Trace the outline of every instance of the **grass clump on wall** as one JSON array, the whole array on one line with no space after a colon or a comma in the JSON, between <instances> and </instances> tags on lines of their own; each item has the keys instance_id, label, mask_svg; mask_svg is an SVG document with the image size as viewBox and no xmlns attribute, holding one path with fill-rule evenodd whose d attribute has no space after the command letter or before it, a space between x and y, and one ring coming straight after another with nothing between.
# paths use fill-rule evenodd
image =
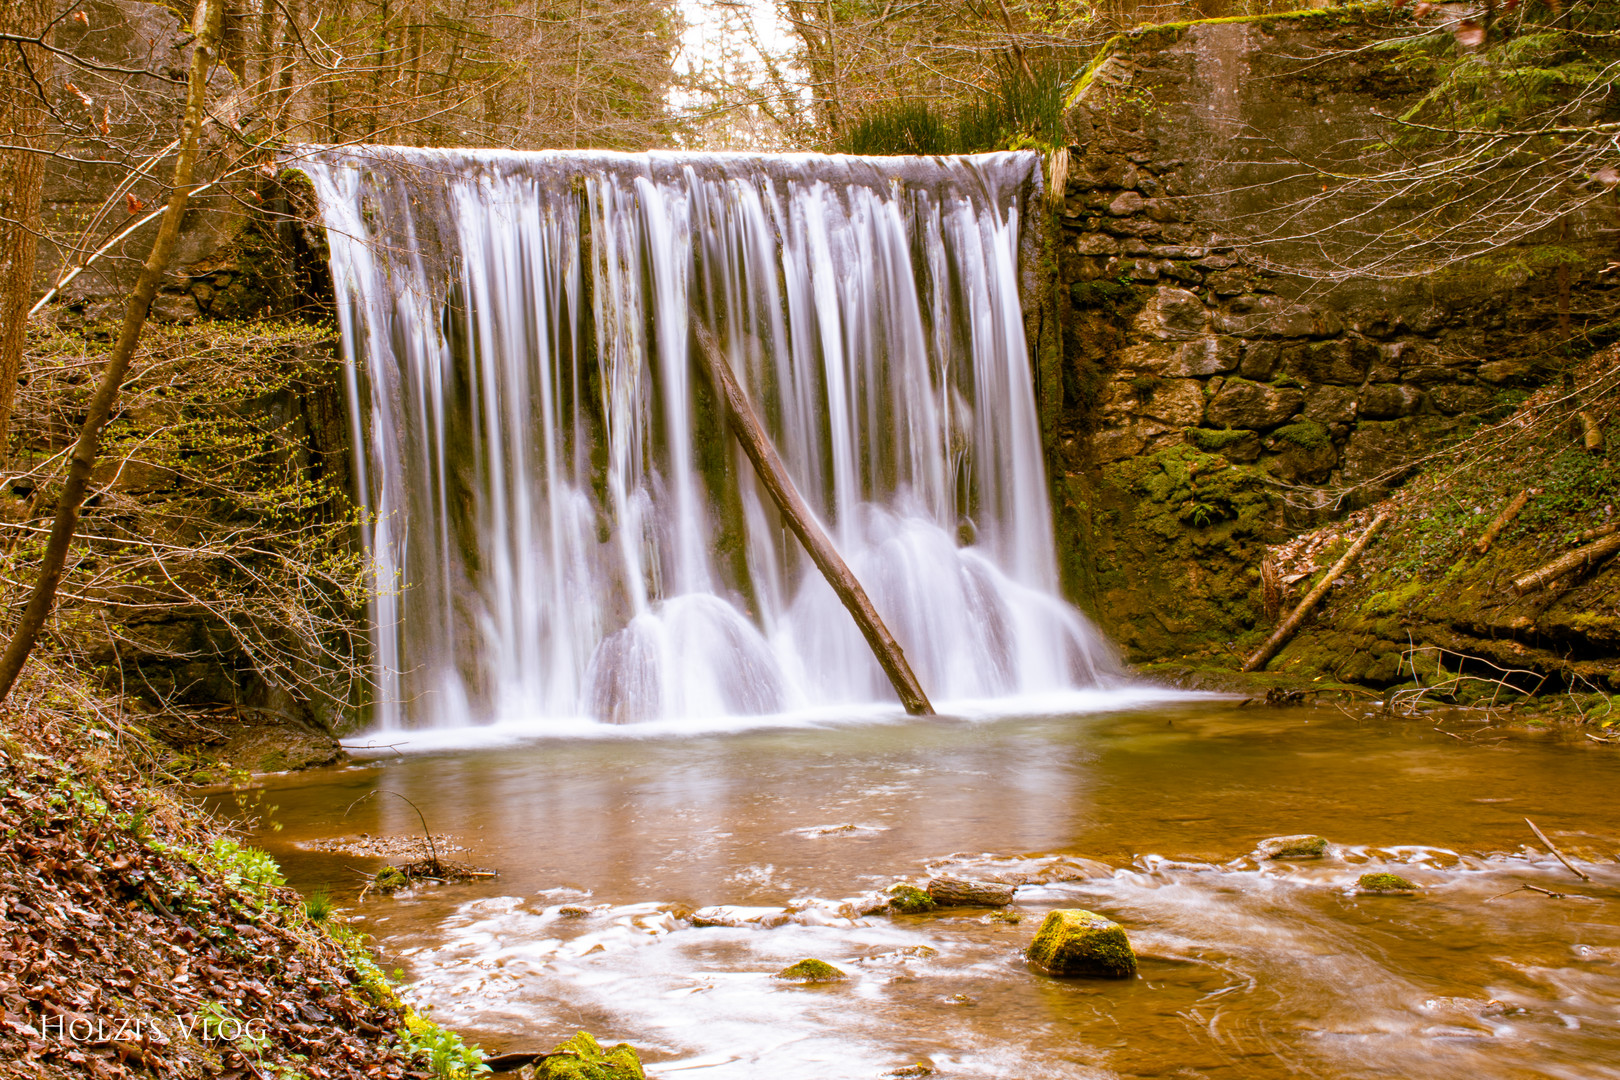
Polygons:
<instances>
[{"instance_id":1,"label":"grass clump on wall","mask_svg":"<svg viewBox=\"0 0 1620 1080\"><path fill-rule=\"evenodd\" d=\"M955 106L920 100L897 100L867 111L838 139L838 151L858 155L933 155L960 154L1032 147L1046 149L1062 144L1065 92L1077 73L1070 65L1045 61L1025 71L1021 68L1000 71L991 83Z\"/></svg>"}]
</instances>

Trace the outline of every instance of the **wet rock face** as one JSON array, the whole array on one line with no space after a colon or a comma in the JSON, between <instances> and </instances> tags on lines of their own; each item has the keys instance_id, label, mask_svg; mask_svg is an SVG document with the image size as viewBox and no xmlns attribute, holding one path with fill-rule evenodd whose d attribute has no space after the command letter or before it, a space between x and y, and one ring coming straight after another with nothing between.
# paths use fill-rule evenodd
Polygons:
<instances>
[{"instance_id":1,"label":"wet rock face","mask_svg":"<svg viewBox=\"0 0 1620 1080\"><path fill-rule=\"evenodd\" d=\"M1260 564L1267 546L1384 497L1410 474L1410 464L1512 407L1524 390L1549 379L1547 342L1558 334L1558 292L1551 272L1517 275L1463 266L1417 280L1343 279L1324 261L1320 277L1289 276L1272 269L1280 260L1303 266L1326 257L1311 243L1354 215L1349 205L1326 203L1288 221L1301 239L1250 250L1233 242L1242 224L1267 221L1286 167L1259 162L1238 133L1263 131L1280 144L1324 158L1382 129L1382 119L1428 91L1423 76L1376 59L1376 43L1410 32L1399 12L1335 9L1250 21L1158 27L1116 40L1067 115L1070 163L1055 245L1061 353L1042 382L1060 391L1061 403L1046 409L1065 588L1139 662L1212 649L1263 626ZM1603 258L1569 268L1570 309L1616 315L1620 280L1602 277ZM1597 244L1606 222L1582 217L1569 231L1580 244ZM1185 483L1186 449L1213 456Z\"/></svg>"},{"instance_id":2,"label":"wet rock face","mask_svg":"<svg viewBox=\"0 0 1620 1080\"><path fill-rule=\"evenodd\" d=\"M1081 909L1060 909L1049 912L1025 954L1030 963L1047 974L1072 977L1129 978L1137 974L1136 956L1122 927L1100 915Z\"/></svg>"}]
</instances>

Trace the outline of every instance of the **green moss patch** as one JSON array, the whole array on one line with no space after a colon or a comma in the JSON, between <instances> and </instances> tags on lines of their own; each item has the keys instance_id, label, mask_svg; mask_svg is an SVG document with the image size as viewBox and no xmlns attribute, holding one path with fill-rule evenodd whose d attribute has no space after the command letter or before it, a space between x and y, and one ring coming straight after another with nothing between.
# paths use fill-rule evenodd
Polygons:
<instances>
[{"instance_id":1,"label":"green moss patch","mask_svg":"<svg viewBox=\"0 0 1620 1080\"><path fill-rule=\"evenodd\" d=\"M645 1074L636 1052L629 1044L621 1043L604 1049L591 1034L582 1031L557 1046L535 1066L534 1080L645 1080Z\"/></svg>"},{"instance_id":2,"label":"green moss patch","mask_svg":"<svg viewBox=\"0 0 1620 1080\"><path fill-rule=\"evenodd\" d=\"M1417 891L1417 886L1409 880L1398 875L1386 872L1363 873L1358 879L1357 884L1359 890L1370 893L1410 893Z\"/></svg>"},{"instance_id":3,"label":"green moss patch","mask_svg":"<svg viewBox=\"0 0 1620 1080\"><path fill-rule=\"evenodd\" d=\"M898 884L888 889L890 909L902 914L920 914L935 910L937 906L934 900L926 891L908 884Z\"/></svg>"},{"instance_id":4,"label":"green moss patch","mask_svg":"<svg viewBox=\"0 0 1620 1080\"><path fill-rule=\"evenodd\" d=\"M815 958L805 958L785 968L772 977L789 981L812 983L821 983L847 980L847 974L837 967Z\"/></svg>"}]
</instances>

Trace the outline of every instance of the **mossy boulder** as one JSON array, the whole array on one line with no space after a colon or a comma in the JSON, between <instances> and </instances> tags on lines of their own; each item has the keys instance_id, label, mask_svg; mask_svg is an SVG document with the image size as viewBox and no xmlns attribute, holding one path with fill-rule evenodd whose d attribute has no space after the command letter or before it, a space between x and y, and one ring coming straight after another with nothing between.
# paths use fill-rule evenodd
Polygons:
<instances>
[{"instance_id":1,"label":"mossy boulder","mask_svg":"<svg viewBox=\"0 0 1620 1080\"><path fill-rule=\"evenodd\" d=\"M627 1044L621 1043L604 1049L592 1035L582 1031L552 1049L549 1055L535 1066L534 1080L645 1080L645 1074L635 1050Z\"/></svg>"},{"instance_id":2,"label":"mossy boulder","mask_svg":"<svg viewBox=\"0 0 1620 1080\"><path fill-rule=\"evenodd\" d=\"M893 911L903 914L919 914L935 910L937 905L933 898L923 889L907 884L901 883L893 886L888 890L889 906Z\"/></svg>"},{"instance_id":3,"label":"mossy boulder","mask_svg":"<svg viewBox=\"0 0 1620 1080\"><path fill-rule=\"evenodd\" d=\"M1137 968L1136 956L1123 928L1103 916L1081 909L1060 909L1049 912L1025 954L1030 963L1048 974L1063 976L1083 976L1107 978L1128 978L1135 975Z\"/></svg>"},{"instance_id":4,"label":"mossy boulder","mask_svg":"<svg viewBox=\"0 0 1620 1080\"><path fill-rule=\"evenodd\" d=\"M815 958L805 958L785 968L772 977L790 981L810 983L819 983L840 981L848 978L847 974L839 968Z\"/></svg>"},{"instance_id":5,"label":"mossy boulder","mask_svg":"<svg viewBox=\"0 0 1620 1080\"><path fill-rule=\"evenodd\" d=\"M1260 842L1257 851L1258 857L1268 860L1321 858L1327 853L1329 843L1323 838L1313 834L1299 834L1269 838Z\"/></svg>"},{"instance_id":6,"label":"mossy boulder","mask_svg":"<svg viewBox=\"0 0 1620 1080\"><path fill-rule=\"evenodd\" d=\"M1386 872L1363 873L1358 879L1357 885L1359 892L1375 894L1409 894L1417 891L1417 886L1409 880L1398 875Z\"/></svg>"}]
</instances>

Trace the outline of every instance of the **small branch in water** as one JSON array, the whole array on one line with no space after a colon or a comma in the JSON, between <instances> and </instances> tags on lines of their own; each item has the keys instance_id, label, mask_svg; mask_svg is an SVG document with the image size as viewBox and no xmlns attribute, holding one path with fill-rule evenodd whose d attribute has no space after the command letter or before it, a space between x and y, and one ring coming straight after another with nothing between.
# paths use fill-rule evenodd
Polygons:
<instances>
[{"instance_id":1,"label":"small branch in water","mask_svg":"<svg viewBox=\"0 0 1620 1080\"><path fill-rule=\"evenodd\" d=\"M1579 894L1569 894L1550 890L1527 884L1523 884L1516 888L1489 898L1484 902L1488 902L1523 891L1532 891L1554 899L1596 900L1596 898Z\"/></svg>"},{"instance_id":2,"label":"small branch in water","mask_svg":"<svg viewBox=\"0 0 1620 1080\"><path fill-rule=\"evenodd\" d=\"M1543 844L1547 846L1563 865L1572 872L1585 881L1591 881L1590 877L1571 863L1561 852L1527 816L1525 822Z\"/></svg>"},{"instance_id":3,"label":"small branch in water","mask_svg":"<svg viewBox=\"0 0 1620 1080\"><path fill-rule=\"evenodd\" d=\"M440 869L440 861L436 851L436 846L423 814L419 807L411 800L399 793L384 789L376 789L353 801L345 811L344 817L346 818L354 806L375 795L382 794L393 795L403 800L417 812L423 828L425 838L429 848L433 867L436 874Z\"/></svg>"}]
</instances>

